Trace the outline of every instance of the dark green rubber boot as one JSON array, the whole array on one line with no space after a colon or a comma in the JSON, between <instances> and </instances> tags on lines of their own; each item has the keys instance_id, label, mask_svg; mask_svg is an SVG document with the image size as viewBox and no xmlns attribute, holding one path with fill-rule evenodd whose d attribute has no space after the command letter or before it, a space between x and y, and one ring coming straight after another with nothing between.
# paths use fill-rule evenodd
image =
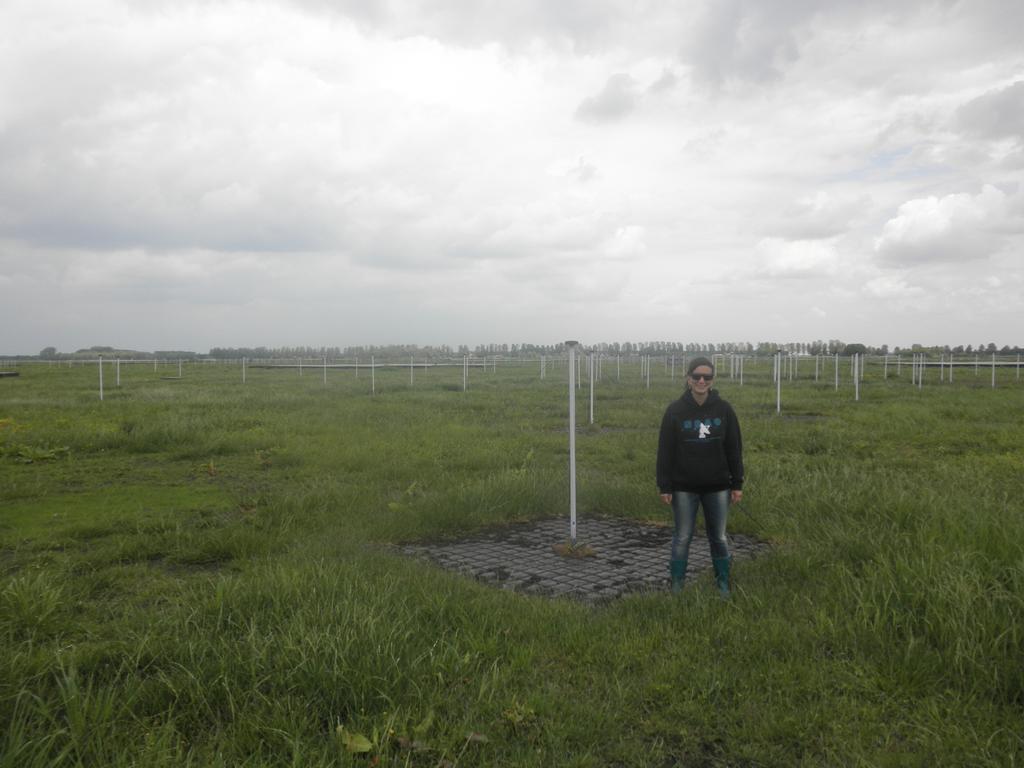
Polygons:
<instances>
[{"instance_id":1,"label":"dark green rubber boot","mask_svg":"<svg viewBox=\"0 0 1024 768\"><path fill-rule=\"evenodd\" d=\"M726 599L730 597L730 569L731 557L713 558L713 565L716 583L718 587L721 597Z\"/></svg>"},{"instance_id":2,"label":"dark green rubber boot","mask_svg":"<svg viewBox=\"0 0 1024 768\"><path fill-rule=\"evenodd\" d=\"M687 564L687 559L670 560L671 583L671 587L673 594L677 594L681 592L683 585Z\"/></svg>"}]
</instances>

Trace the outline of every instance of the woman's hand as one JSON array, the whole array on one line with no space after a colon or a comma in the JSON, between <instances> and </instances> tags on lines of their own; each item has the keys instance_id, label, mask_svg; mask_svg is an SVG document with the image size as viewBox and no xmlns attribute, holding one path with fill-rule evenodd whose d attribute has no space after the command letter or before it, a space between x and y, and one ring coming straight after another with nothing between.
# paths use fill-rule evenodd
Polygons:
<instances>
[{"instance_id":1,"label":"woman's hand","mask_svg":"<svg viewBox=\"0 0 1024 768\"><path fill-rule=\"evenodd\" d=\"M671 504L672 500L672 494L660 494L661 501L665 504Z\"/></svg>"},{"instance_id":2,"label":"woman's hand","mask_svg":"<svg viewBox=\"0 0 1024 768\"><path fill-rule=\"evenodd\" d=\"M734 504L738 503L742 500L743 496L743 490L735 489L730 491L730 503Z\"/></svg>"}]
</instances>

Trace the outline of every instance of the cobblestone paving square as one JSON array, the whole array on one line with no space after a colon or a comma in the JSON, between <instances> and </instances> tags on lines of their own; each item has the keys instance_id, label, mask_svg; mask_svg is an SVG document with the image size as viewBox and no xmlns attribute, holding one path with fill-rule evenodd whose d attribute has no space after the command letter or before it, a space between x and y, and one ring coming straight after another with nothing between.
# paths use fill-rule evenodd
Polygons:
<instances>
[{"instance_id":1,"label":"cobblestone paving square","mask_svg":"<svg viewBox=\"0 0 1024 768\"><path fill-rule=\"evenodd\" d=\"M568 597L590 603L602 602L635 592L667 589L669 552L672 533L671 528L612 518L591 518L577 521L577 544L591 547L594 555L580 558L561 556L553 548L569 540L568 518L556 518L489 529L472 538L456 542L407 544L399 548L404 554L429 559L441 567L459 572L502 588L530 594L554 597ZM706 539L699 532L692 541L687 573L688 580L698 573L711 568L711 558ZM738 533L729 536L734 561L751 558L769 549L767 544Z\"/></svg>"}]
</instances>

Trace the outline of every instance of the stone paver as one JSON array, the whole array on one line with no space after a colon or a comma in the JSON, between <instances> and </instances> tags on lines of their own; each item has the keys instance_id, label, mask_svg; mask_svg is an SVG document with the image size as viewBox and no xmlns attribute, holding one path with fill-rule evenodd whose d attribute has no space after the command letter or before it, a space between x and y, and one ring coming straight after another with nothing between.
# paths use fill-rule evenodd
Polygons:
<instances>
[{"instance_id":1,"label":"stone paver","mask_svg":"<svg viewBox=\"0 0 1024 768\"><path fill-rule=\"evenodd\" d=\"M404 554L426 558L441 566L508 590L553 597L566 597L592 603L606 601L632 592L668 589L668 563L672 529L619 519L593 518L577 521L577 545L587 544L595 554L587 557L569 557L556 553L553 546L566 543L569 538L568 519L558 518L491 529L470 539L452 542L407 544L399 548ZM692 577L712 566L707 541L699 531L691 545L687 574L688 583L692 583ZM735 561L753 557L769 548L767 544L739 534L730 534L731 551Z\"/></svg>"}]
</instances>

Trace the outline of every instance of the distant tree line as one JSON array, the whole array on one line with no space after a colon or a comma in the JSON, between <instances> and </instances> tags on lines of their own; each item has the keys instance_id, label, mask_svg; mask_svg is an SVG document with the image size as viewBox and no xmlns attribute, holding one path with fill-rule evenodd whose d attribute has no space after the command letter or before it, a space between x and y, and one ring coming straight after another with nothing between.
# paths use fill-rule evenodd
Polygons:
<instances>
[{"instance_id":1,"label":"distant tree line","mask_svg":"<svg viewBox=\"0 0 1024 768\"><path fill-rule=\"evenodd\" d=\"M216 347L211 349L206 357L215 359L270 358L316 358L329 357L336 358L344 355L339 347L330 347L294 346L270 348L262 346L252 348L246 347L236 348L232 347L224 348Z\"/></svg>"},{"instance_id":2,"label":"distant tree line","mask_svg":"<svg viewBox=\"0 0 1024 768\"><path fill-rule=\"evenodd\" d=\"M200 359L204 356L193 351L177 350L158 350L152 352L118 348L110 346L94 346L67 353L57 351L55 347L50 346L41 350L37 357L42 360L74 360L95 359L99 354L107 358L133 359L180 360Z\"/></svg>"},{"instance_id":3,"label":"distant tree line","mask_svg":"<svg viewBox=\"0 0 1024 768\"><path fill-rule=\"evenodd\" d=\"M60 352L53 346L44 348L37 356L40 360L95 359L99 354L107 358L172 360L297 358L314 359L326 357L332 359L376 356L384 359L413 356L419 359L441 359L467 355L477 356L530 357L561 354L566 350L565 344L493 343L470 346L430 345L372 345L340 347L289 346L285 347L213 347L206 354L180 350L160 350L149 352L105 346L94 346L69 353ZM614 355L665 355L688 356L698 354L745 354L770 355L779 352L798 355L850 355L856 353L874 355L923 353L931 355L1007 355L1024 354L1024 347L1005 345L999 349L994 343L973 345L941 346L914 344L907 348L848 343L837 339L819 340L804 342L674 342L667 341L621 342L603 342L582 345L584 349Z\"/></svg>"}]
</instances>

